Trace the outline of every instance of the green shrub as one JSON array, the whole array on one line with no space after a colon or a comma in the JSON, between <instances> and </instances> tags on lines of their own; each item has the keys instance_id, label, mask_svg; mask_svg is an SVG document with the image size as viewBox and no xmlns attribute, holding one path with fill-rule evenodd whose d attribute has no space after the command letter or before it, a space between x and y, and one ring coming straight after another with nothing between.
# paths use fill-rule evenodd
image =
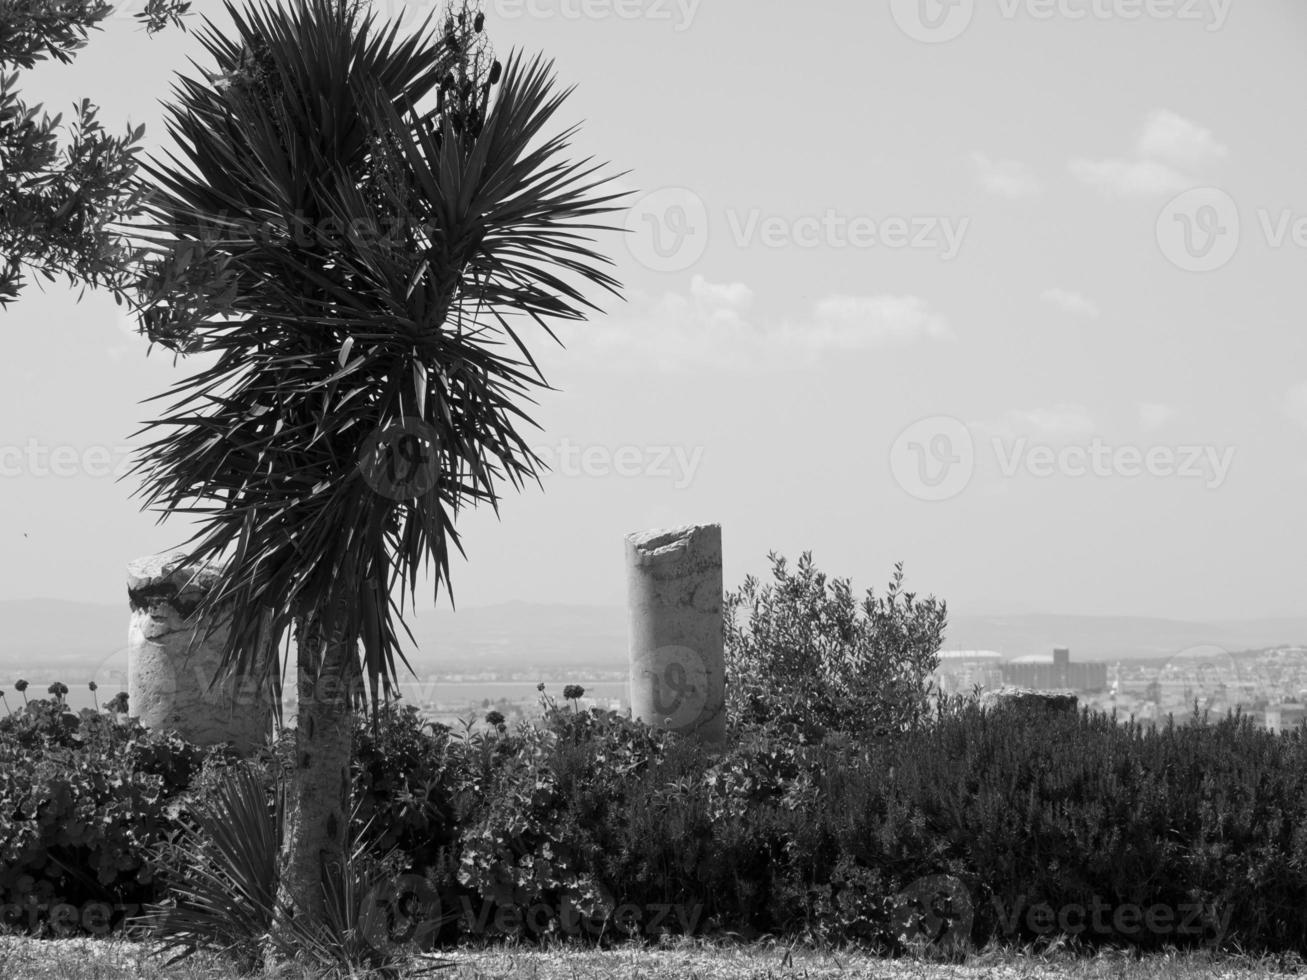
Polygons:
<instances>
[{"instance_id":1,"label":"green shrub","mask_svg":"<svg viewBox=\"0 0 1307 980\"><path fill-rule=\"evenodd\" d=\"M709 757L696 744L603 712L556 712L544 730L451 741L448 752L470 794L459 803L458 882L478 902L519 912L500 933L526 939L558 934L597 939L663 931L723 932L857 941L884 950L902 949L905 912L917 883L950 875L971 898L971 940L1049 941L1060 931L1055 916L1070 910L1069 938L1086 945L1175 946L1217 945L1272 951L1307 950L1307 924L1296 912L1307 900L1307 751L1302 732L1279 736L1253 730L1246 719L1154 730L1118 725L1102 715L1043 716L962 705L895 738L804 743L759 727L725 751ZM1159 928L1112 916L1133 906L1173 917ZM1102 924L1074 918L1077 905L1088 915L1097 903L1108 911ZM1046 904L1055 917L1051 930L1029 911Z\"/></svg>"},{"instance_id":2,"label":"green shrub","mask_svg":"<svg viewBox=\"0 0 1307 980\"><path fill-rule=\"evenodd\" d=\"M859 606L847 579L829 580L815 569L810 553L803 553L793 574L782 557L770 555L775 582L762 586L750 575L740 590L726 593L724 608L728 715L737 738L744 729L766 727L804 741L819 741L829 732L846 732L860 737L904 730L921 723L929 713L930 675L938 663L938 652L946 623L947 605L932 598L921 600L902 589L903 569L899 564L884 596L876 597L870 589Z\"/></svg>"},{"instance_id":3,"label":"green shrub","mask_svg":"<svg viewBox=\"0 0 1307 980\"><path fill-rule=\"evenodd\" d=\"M413 870L419 874L436 867L457 840L451 774L446 773L446 750L450 739L446 727L423 721L415 706L391 704L381 707L374 724L360 715L356 724L352 768L353 796L356 808L355 834L382 852L396 849L407 857Z\"/></svg>"},{"instance_id":4,"label":"green shrub","mask_svg":"<svg viewBox=\"0 0 1307 980\"><path fill-rule=\"evenodd\" d=\"M0 720L0 911L0 924L28 931L107 932L155 896L154 873L146 858L147 849L166 833L170 825L169 805L199 766L203 751L169 734L150 733L135 723L119 724L109 715L86 710L74 715L58 701L34 700L19 712Z\"/></svg>"},{"instance_id":5,"label":"green shrub","mask_svg":"<svg viewBox=\"0 0 1307 980\"><path fill-rule=\"evenodd\" d=\"M1220 945L1270 953L1307 950L1307 728L1278 735L1255 729L1246 718L1149 730L1092 713L1040 714L957 702L880 737L822 725L740 724L729 747L716 751L613 712L561 707L545 695L541 723L452 732L393 706L356 730L352 832L363 857L335 886L336 931L317 940L349 957L368 957L356 936L385 957L405 935L430 945L495 936L533 941L562 937L598 942L666 932L807 937L893 951L904 947L904 924L923 900L918 884L949 876L970 898L971 912L960 919L972 941L1049 942L1061 933L1086 946ZM55 900L149 901L177 879L176 862L150 862L147 849L212 809L230 786L234 758L84 713L78 718L36 701L31 711L0 724L0 903L49 910ZM286 745L277 743L253 760L268 814ZM1175 920L1160 927L1114 921L1113 912L1130 907L1160 910ZM1060 911L1105 908L1105 921L1057 924ZM1052 923L1031 914L1046 904Z\"/></svg>"}]
</instances>

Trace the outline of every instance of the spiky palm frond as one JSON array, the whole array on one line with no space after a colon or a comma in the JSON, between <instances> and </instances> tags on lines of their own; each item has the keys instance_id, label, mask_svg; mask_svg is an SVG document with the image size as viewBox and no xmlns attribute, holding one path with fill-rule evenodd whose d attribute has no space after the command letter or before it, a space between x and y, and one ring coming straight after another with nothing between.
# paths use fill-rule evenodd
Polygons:
<instances>
[{"instance_id":1,"label":"spiky palm frond","mask_svg":"<svg viewBox=\"0 0 1307 980\"><path fill-rule=\"evenodd\" d=\"M148 165L160 185L148 231L161 256L145 289L152 297L146 320L160 340L217 355L211 366L173 385L174 404L142 432L165 432L141 450L136 463L147 507L202 515L203 527L191 540L194 564L217 560L225 569L200 614L223 603L235 609L225 668L279 686L269 641L295 624L324 637L361 638L372 699L393 689L405 598L413 600L419 568L436 567L436 590L448 582L450 548L462 549L453 518L467 503L497 505L500 482L519 487L536 477L539 461L521 436L532 388L547 386L527 348L521 327L587 315L586 286L618 291L591 239L621 195L605 194L595 165L564 159L573 131L542 136L568 93L555 92L551 65L515 55L500 69L466 25L438 42L422 30L404 41L336 0L303 0L285 9L264 0L245 15L228 4L240 41L210 31L200 36L226 84L183 79L169 112L169 128L186 159ZM379 486L374 466L418 455L426 479ZM419 105L435 93L435 109Z\"/></svg>"},{"instance_id":2,"label":"spiky palm frond","mask_svg":"<svg viewBox=\"0 0 1307 980\"><path fill-rule=\"evenodd\" d=\"M249 970L259 964L267 951L265 944L277 936L272 930L277 896L277 859L285 824L284 787L278 782L270 804L268 781L245 762L223 773L212 797L201 803L177 836L157 846L153 860L165 871L169 894L131 922L132 933L148 938L170 967L204 950L222 953ZM389 939L391 910L378 900L394 891L387 864L394 851L378 855L361 836L346 850L344 862L324 868L323 882L329 914L325 923L295 922L289 943L274 951L285 960L307 960L316 968L313 975L358 976L360 968L382 976L398 975L397 963L411 959L415 951ZM407 975L437 972L447 968L447 962L428 958L422 973L409 969Z\"/></svg>"}]
</instances>

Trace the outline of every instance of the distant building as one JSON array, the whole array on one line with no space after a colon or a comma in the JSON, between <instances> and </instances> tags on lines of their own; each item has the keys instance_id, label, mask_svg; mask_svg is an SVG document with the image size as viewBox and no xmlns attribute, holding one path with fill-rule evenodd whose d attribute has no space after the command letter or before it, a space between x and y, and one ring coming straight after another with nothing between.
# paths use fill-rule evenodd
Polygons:
<instances>
[{"instance_id":1,"label":"distant building","mask_svg":"<svg viewBox=\"0 0 1307 980\"><path fill-rule=\"evenodd\" d=\"M1291 730L1299 726L1307 717L1307 705L1297 702L1286 702L1281 704L1269 705L1265 708L1265 727L1268 731L1277 733Z\"/></svg>"},{"instance_id":2,"label":"distant building","mask_svg":"<svg viewBox=\"0 0 1307 980\"><path fill-rule=\"evenodd\" d=\"M1062 689L1088 693L1106 690L1108 686L1108 664L1104 662L1071 663L1069 648L1055 648L1051 658L1040 655L1022 657L1000 664L1001 682L1008 686L1039 690Z\"/></svg>"}]
</instances>

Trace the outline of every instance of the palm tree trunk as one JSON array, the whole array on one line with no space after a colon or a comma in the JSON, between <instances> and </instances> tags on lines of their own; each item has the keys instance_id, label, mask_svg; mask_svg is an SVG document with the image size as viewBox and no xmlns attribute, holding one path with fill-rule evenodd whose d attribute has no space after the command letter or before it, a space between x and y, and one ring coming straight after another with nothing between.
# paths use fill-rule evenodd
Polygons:
<instances>
[{"instance_id":1,"label":"palm tree trunk","mask_svg":"<svg viewBox=\"0 0 1307 980\"><path fill-rule=\"evenodd\" d=\"M353 719L342 677L349 658L356 655L355 644L340 637L323 638L301 624L298 646L297 687L298 691L297 728L294 734L294 758L286 789L284 833L280 857L277 905L269 952L295 946L291 920L315 930L326 922L326 902L323 884L324 867L344 867L350 785ZM319 645L322 649L320 682L315 682Z\"/></svg>"}]
</instances>

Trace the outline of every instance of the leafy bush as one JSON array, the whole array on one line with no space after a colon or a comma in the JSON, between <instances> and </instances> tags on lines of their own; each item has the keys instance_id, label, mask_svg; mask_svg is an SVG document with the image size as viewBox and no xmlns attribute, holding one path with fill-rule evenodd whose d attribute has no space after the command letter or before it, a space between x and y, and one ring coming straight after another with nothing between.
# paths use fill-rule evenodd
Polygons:
<instances>
[{"instance_id":1,"label":"leafy bush","mask_svg":"<svg viewBox=\"0 0 1307 980\"><path fill-rule=\"evenodd\" d=\"M932 597L922 601L902 588L903 568L898 564L884 596L876 597L870 588L859 607L847 578L831 580L814 568L811 553L803 553L793 574L782 557L770 555L775 583L762 586L750 575L740 590L726 593L724 608L728 714L736 737L749 728L768 728L807 741L819 741L829 732L845 732L860 736L906 730L929 716L929 676L938 664L938 652L946 624L947 606Z\"/></svg>"},{"instance_id":2,"label":"leafy bush","mask_svg":"<svg viewBox=\"0 0 1307 980\"><path fill-rule=\"evenodd\" d=\"M3 924L33 930L108 932L154 896L153 870L146 859L146 850L166 833L170 823L169 805L199 766L203 751L167 733L151 733L135 723L120 724L108 715L87 710L75 715L59 701L33 700L19 712L0 720L0 907L4 908Z\"/></svg>"},{"instance_id":3,"label":"leafy bush","mask_svg":"<svg viewBox=\"0 0 1307 980\"><path fill-rule=\"evenodd\" d=\"M923 915L922 882L951 881L971 899L969 913L956 902L929 920L936 933L954 918L972 941L1043 942L1063 934L1085 945L1218 945L1270 952L1307 951L1307 730L1275 735L1234 716L1212 724L1144 728L1088 712L1059 715L949 700L886 738L821 726L740 724L736 740L720 751L618 714L544 698L541 722L453 732L394 705L356 729L352 832L356 859L332 879L333 924L326 933L303 939L331 963L392 961L406 936L423 948L470 938L600 941L668 932L803 937L897 951ZM228 902L256 873L222 872L221 826L240 827L230 789L247 765L227 754L199 750L136 727L34 701L28 710L0 724L0 903L47 910L60 897L145 901L206 867ZM270 820L286 744L275 744L253 760L247 810ZM240 831L246 851L275 856L270 834ZM230 917L250 950L262 922Z\"/></svg>"},{"instance_id":4,"label":"leafy bush","mask_svg":"<svg viewBox=\"0 0 1307 980\"><path fill-rule=\"evenodd\" d=\"M446 750L449 743L448 728L423 721L415 706L392 704L381 707L374 724L360 716L356 724L352 765L353 797L357 808L354 826L355 836L368 839L373 847L381 851L396 849L407 857L418 874L435 867L458 839L454 819L453 789L446 773Z\"/></svg>"},{"instance_id":5,"label":"leafy bush","mask_svg":"<svg viewBox=\"0 0 1307 980\"><path fill-rule=\"evenodd\" d=\"M1255 731L1246 719L1154 730L1120 725L1102 715L1042 715L960 704L894 739L828 739L813 745L758 727L735 745L711 757L692 741L653 731L612 713L559 711L546 715L547 728L449 742L449 761L471 792L455 809L459 825L457 883L483 913L459 930L532 939L559 934L598 940L666 931L799 936L900 950L917 886L946 876L970 897L969 939L1044 942L1062 932L1079 942L1153 948L1210 944L1276 951L1307 949L1307 923L1291 912L1307 902L1307 738Z\"/></svg>"}]
</instances>

